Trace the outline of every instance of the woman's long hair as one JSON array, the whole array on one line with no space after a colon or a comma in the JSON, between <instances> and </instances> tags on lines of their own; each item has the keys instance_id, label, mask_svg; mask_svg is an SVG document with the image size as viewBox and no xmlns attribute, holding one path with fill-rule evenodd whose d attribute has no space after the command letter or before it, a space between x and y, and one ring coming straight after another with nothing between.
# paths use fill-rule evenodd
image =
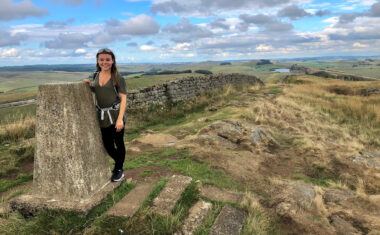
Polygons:
<instances>
[{"instance_id":1,"label":"woman's long hair","mask_svg":"<svg viewBox=\"0 0 380 235\"><path fill-rule=\"evenodd\" d=\"M111 77L113 84L119 87L119 85L117 80L118 72L119 74L116 64L116 59L114 54L111 49L105 48L104 49L100 49L96 55L97 64L96 65L97 72L100 72L101 70L101 69L98 63L98 56L101 54L106 54L111 55L113 62L112 66L111 67Z\"/></svg>"}]
</instances>

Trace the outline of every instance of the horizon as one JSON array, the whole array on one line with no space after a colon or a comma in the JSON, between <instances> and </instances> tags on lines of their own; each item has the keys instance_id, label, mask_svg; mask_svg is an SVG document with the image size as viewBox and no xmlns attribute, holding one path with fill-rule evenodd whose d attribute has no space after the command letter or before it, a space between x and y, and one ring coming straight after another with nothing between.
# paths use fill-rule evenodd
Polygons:
<instances>
[{"instance_id":1,"label":"horizon","mask_svg":"<svg viewBox=\"0 0 380 235\"><path fill-rule=\"evenodd\" d=\"M105 47L113 49L118 64L165 63L195 63L209 61L226 61L264 59L279 60L285 59L352 56L363 57L376 57L380 55L380 2L375 0L328 1L324 0L273 0L269 2L265 0L240 0L233 2L222 0L215 1L203 0L186 1L182 0L26 0L20 1L0 0L2 7L0 11L0 21L3 27L0 31L0 67L30 65L55 64L94 64L97 50Z\"/></svg>"},{"instance_id":2,"label":"horizon","mask_svg":"<svg viewBox=\"0 0 380 235\"><path fill-rule=\"evenodd\" d=\"M283 58L272 58L266 59L272 62L292 61L307 60L325 60L354 59L375 58L379 59L380 55L374 55L372 56L331 56L309 57L305 57ZM225 60L215 60L193 61L186 61L178 62L180 61L157 62L134 62L116 63L119 65L134 65L143 64L141 65L148 64L189 64L202 63L213 62L217 63L222 62L240 62L260 60L265 60L258 57L258 59L247 59ZM13 65L8 65L4 66L0 65L0 68L14 67L33 66L51 66L68 65L72 66L79 65L77 66L84 65L95 65L95 62L91 63L59 63L45 64L47 63L41 64L35 64Z\"/></svg>"}]
</instances>

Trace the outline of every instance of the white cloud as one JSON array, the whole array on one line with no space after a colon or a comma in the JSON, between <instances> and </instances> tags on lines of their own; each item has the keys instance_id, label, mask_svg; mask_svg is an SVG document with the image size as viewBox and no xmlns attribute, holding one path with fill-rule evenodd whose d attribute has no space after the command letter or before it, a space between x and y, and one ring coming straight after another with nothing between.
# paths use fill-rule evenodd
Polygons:
<instances>
[{"instance_id":1,"label":"white cloud","mask_svg":"<svg viewBox=\"0 0 380 235\"><path fill-rule=\"evenodd\" d=\"M33 4L30 0L25 0L21 2L14 2L11 0L0 0L1 7L0 8L0 21L7 21L19 19L23 19L29 17L41 17L48 14L48 10L44 8L39 8L34 5Z\"/></svg>"},{"instance_id":2,"label":"white cloud","mask_svg":"<svg viewBox=\"0 0 380 235\"><path fill-rule=\"evenodd\" d=\"M14 57L18 57L19 55L19 50L15 48L9 48L11 49L6 49L0 50L0 56L1 58Z\"/></svg>"},{"instance_id":3,"label":"white cloud","mask_svg":"<svg viewBox=\"0 0 380 235\"><path fill-rule=\"evenodd\" d=\"M258 51L268 51L273 50L273 47L269 45L267 45L261 44L257 46L256 49Z\"/></svg>"},{"instance_id":4,"label":"white cloud","mask_svg":"<svg viewBox=\"0 0 380 235\"><path fill-rule=\"evenodd\" d=\"M153 46L147 45L142 45L141 47L140 45L140 50L143 51L154 51L158 50L158 48Z\"/></svg>"},{"instance_id":5,"label":"white cloud","mask_svg":"<svg viewBox=\"0 0 380 235\"><path fill-rule=\"evenodd\" d=\"M84 49L79 48L81 49L76 49L75 52L75 54L82 54L86 53L86 50Z\"/></svg>"},{"instance_id":6,"label":"white cloud","mask_svg":"<svg viewBox=\"0 0 380 235\"><path fill-rule=\"evenodd\" d=\"M368 45L362 44L358 42L355 42L353 45L353 47L364 48L368 47Z\"/></svg>"}]
</instances>

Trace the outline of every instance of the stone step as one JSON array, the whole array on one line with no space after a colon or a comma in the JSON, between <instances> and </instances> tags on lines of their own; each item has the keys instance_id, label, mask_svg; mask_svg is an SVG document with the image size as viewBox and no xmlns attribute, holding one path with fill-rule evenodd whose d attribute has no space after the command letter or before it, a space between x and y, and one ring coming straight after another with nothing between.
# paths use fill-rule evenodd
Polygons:
<instances>
[{"instance_id":1,"label":"stone step","mask_svg":"<svg viewBox=\"0 0 380 235\"><path fill-rule=\"evenodd\" d=\"M179 175L173 175L169 180L163 189L158 196L154 199L152 209L155 213L165 216L170 215L171 211L178 200L182 193L189 184L191 183L192 179L191 177Z\"/></svg>"},{"instance_id":2,"label":"stone step","mask_svg":"<svg viewBox=\"0 0 380 235\"><path fill-rule=\"evenodd\" d=\"M235 208L228 204L226 204L222 209L216 220L210 230L210 231L209 235L239 235L242 229L244 224L247 217L247 213L245 211L239 210Z\"/></svg>"},{"instance_id":3,"label":"stone step","mask_svg":"<svg viewBox=\"0 0 380 235\"><path fill-rule=\"evenodd\" d=\"M194 205L190 208L188 217L185 220L181 227L174 235L192 235L201 224L204 218L212 208L212 204L208 202L201 200Z\"/></svg>"},{"instance_id":4,"label":"stone step","mask_svg":"<svg viewBox=\"0 0 380 235\"><path fill-rule=\"evenodd\" d=\"M212 185L205 184L200 187L200 192L201 196L204 196L209 198L213 200L220 201L228 202L241 203L243 199L243 195L238 193L231 192L225 191L217 187Z\"/></svg>"},{"instance_id":5,"label":"stone step","mask_svg":"<svg viewBox=\"0 0 380 235\"><path fill-rule=\"evenodd\" d=\"M132 217L137 211L141 206L144 201L150 193L154 187L154 185L152 184L139 184L130 192L110 209L106 214L110 216L124 217L127 218Z\"/></svg>"}]
</instances>

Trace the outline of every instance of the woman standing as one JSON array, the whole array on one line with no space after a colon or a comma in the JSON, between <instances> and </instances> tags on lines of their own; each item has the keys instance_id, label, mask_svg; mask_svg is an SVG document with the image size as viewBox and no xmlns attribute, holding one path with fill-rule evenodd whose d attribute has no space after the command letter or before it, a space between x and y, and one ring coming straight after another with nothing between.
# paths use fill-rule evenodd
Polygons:
<instances>
[{"instance_id":1,"label":"woman standing","mask_svg":"<svg viewBox=\"0 0 380 235\"><path fill-rule=\"evenodd\" d=\"M88 79L84 79L83 81L88 83L91 87L95 94L96 100L96 105L101 129L103 144L108 154L114 159L115 163L114 169L112 172L111 182L119 181L124 177L123 166L126 152L123 138L124 134L125 119L126 99L126 85L124 80L117 70L116 61L114 53L109 48L99 49L96 56L97 62L96 66L97 70L95 73L93 83Z\"/></svg>"}]
</instances>

